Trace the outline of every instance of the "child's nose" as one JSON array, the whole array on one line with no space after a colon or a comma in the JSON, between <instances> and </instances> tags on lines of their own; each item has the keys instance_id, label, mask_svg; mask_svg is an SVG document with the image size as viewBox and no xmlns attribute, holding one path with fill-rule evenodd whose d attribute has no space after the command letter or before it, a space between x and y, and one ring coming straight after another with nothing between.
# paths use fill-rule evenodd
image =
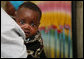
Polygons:
<instances>
[{"instance_id":1,"label":"child's nose","mask_svg":"<svg viewBox=\"0 0 84 59\"><path fill-rule=\"evenodd\" d=\"M30 25L29 24L25 24L24 29L26 30L30 30Z\"/></svg>"}]
</instances>

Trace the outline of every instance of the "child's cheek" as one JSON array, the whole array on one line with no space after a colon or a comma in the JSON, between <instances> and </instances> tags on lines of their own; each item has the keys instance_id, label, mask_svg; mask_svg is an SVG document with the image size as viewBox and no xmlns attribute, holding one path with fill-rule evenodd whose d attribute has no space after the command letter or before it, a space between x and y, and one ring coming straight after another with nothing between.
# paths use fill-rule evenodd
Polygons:
<instances>
[{"instance_id":1,"label":"child's cheek","mask_svg":"<svg viewBox=\"0 0 84 59\"><path fill-rule=\"evenodd\" d=\"M39 30L35 28L31 28L31 31L32 35L37 33L37 30Z\"/></svg>"}]
</instances>

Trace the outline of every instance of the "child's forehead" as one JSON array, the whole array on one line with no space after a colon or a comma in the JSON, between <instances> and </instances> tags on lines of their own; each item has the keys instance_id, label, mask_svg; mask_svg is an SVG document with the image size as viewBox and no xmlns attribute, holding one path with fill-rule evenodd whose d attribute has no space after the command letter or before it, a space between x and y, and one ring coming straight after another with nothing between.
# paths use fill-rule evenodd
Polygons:
<instances>
[{"instance_id":1,"label":"child's forehead","mask_svg":"<svg viewBox=\"0 0 84 59\"><path fill-rule=\"evenodd\" d=\"M39 12L29 8L25 7L21 7L16 11L21 12L21 11L24 12L22 11L32 12L39 13Z\"/></svg>"},{"instance_id":2,"label":"child's forehead","mask_svg":"<svg viewBox=\"0 0 84 59\"><path fill-rule=\"evenodd\" d=\"M23 14L30 15L28 14L35 15L39 15L39 12L33 10L28 8L22 8L24 7L20 8L17 10L17 14L21 14L25 15Z\"/></svg>"},{"instance_id":3,"label":"child's forehead","mask_svg":"<svg viewBox=\"0 0 84 59\"><path fill-rule=\"evenodd\" d=\"M17 11L17 15L21 17L28 17L33 19L37 18L35 19L41 19L38 17L40 17L38 12L36 11L30 10L32 9L24 8L19 8Z\"/></svg>"}]
</instances>

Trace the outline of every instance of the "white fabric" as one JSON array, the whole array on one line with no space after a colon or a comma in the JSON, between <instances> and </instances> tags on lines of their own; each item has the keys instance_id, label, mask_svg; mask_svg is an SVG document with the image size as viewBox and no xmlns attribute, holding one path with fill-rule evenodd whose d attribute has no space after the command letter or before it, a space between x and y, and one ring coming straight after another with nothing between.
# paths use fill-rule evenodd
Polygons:
<instances>
[{"instance_id":1,"label":"white fabric","mask_svg":"<svg viewBox=\"0 0 84 59\"><path fill-rule=\"evenodd\" d=\"M1 58L26 58L27 56L26 46L24 44L25 35L23 31L19 26L20 25L16 25L18 24L5 12L1 7Z\"/></svg>"}]
</instances>

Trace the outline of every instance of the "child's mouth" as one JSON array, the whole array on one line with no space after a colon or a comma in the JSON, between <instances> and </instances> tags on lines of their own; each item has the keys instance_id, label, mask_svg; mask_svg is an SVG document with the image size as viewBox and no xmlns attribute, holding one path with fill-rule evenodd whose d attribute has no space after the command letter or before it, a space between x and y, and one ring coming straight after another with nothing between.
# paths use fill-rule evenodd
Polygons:
<instances>
[{"instance_id":1,"label":"child's mouth","mask_svg":"<svg viewBox=\"0 0 84 59\"><path fill-rule=\"evenodd\" d=\"M25 34L30 34L30 32L25 32Z\"/></svg>"},{"instance_id":2,"label":"child's mouth","mask_svg":"<svg viewBox=\"0 0 84 59\"><path fill-rule=\"evenodd\" d=\"M29 36L30 32L25 32L25 35L28 36Z\"/></svg>"},{"instance_id":3,"label":"child's mouth","mask_svg":"<svg viewBox=\"0 0 84 59\"><path fill-rule=\"evenodd\" d=\"M27 30L24 30L24 32L26 36L27 39L31 34L31 32Z\"/></svg>"}]
</instances>

